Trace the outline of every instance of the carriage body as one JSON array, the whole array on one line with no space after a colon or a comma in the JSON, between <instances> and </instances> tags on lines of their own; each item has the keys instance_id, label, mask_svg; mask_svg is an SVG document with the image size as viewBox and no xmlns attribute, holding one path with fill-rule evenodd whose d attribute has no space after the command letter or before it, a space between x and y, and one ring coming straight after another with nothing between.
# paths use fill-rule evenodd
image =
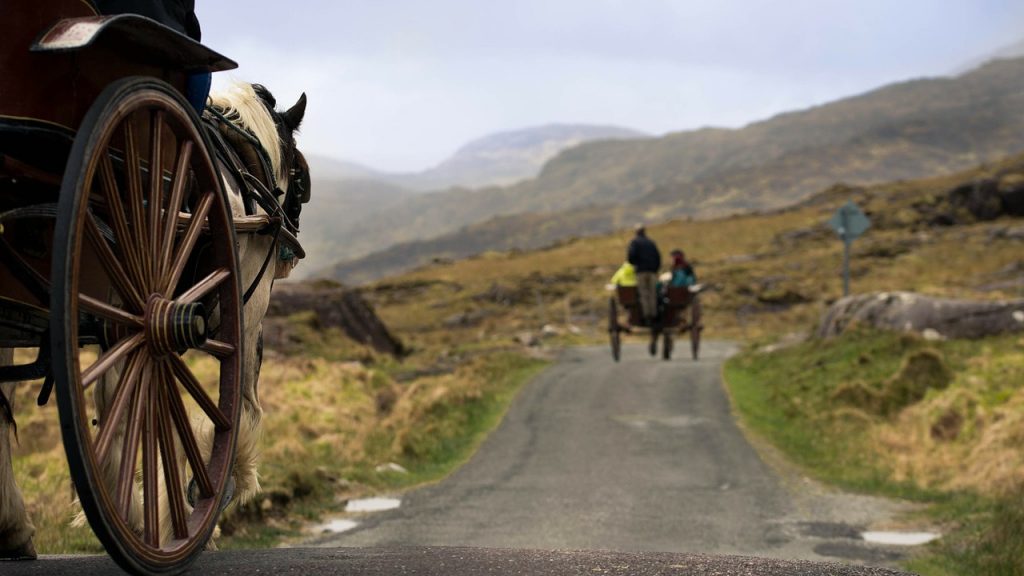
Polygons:
<instances>
[{"instance_id":1,"label":"carriage body","mask_svg":"<svg viewBox=\"0 0 1024 576\"><path fill-rule=\"evenodd\" d=\"M87 0L47 0L32 2L3 1L0 43L0 213L29 206L56 203L69 153L83 118L103 90L116 81L131 77L157 78L183 93L189 73L229 70L237 66L233 61L174 31L142 17L132 15L100 16ZM7 315L0 311L0 348L37 345L39 312L50 304L0 258L0 309L8 309ZM51 249L46 234L37 230L21 231L9 222L4 231L9 245L32 248L18 251L43 277L48 283ZM148 137L143 126L139 137ZM12 325L23 323L21 332Z\"/></svg>"},{"instance_id":2,"label":"carriage body","mask_svg":"<svg viewBox=\"0 0 1024 576\"><path fill-rule=\"evenodd\" d=\"M88 521L107 551L124 569L137 574L173 574L184 570L204 548L232 491L231 472L241 410L242 347L242 303L235 219L204 130L183 95L189 74L232 69L235 63L185 36L140 15L100 16L88 0L0 1L0 219L0 348L39 348L39 360L26 366L0 366L0 384L45 378L39 402L56 392L63 438L73 482ZM206 354L212 376L195 377L193 355ZM243 222L249 232L265 220ZM208 422L208 429L194 429L198 421Z\"/></svg>"},{"instance_id":3,"label":"carriage body","mask_svg":"<svg viewBox=\"0 0 1024 576\"><path fill-rule=\"evenodd\" d=\"M666 360L671 359L675 335L689 333L691 341L691 352L694 360L698 358L700 337L703 327L701 323L701 308L699 298L701 286L666 286L663 293L659 295L659 316L655 322L648 324L643 317L639 300L638 288L630 286L615 286L615 295L609 299L608 328L613 358L617 363L621 354L621 335L625 333L650 332L652 354L659 336L662 340L662 357ZM622 324L619 312L620 306L627 314L627 322Z\"/></svg>"}]
</instances>

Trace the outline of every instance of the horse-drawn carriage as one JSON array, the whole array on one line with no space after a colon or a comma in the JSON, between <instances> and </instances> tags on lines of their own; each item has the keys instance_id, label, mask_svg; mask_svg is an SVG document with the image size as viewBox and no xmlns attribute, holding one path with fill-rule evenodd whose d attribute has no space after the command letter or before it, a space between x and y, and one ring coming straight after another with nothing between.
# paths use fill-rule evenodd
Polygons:
<instances>
[{"instance_id":1,"label":"horse-drawn carriage","mask_svg":"<svg viewBox=\"0 0 1024 576\"><path fill-rule=\"evenodd\" d=\"M0 458L9 458L13 382L41 379L40 405L56 390L62 436L76 493L88 522L112 558L132 573L171 573L183 570L206 546L239 478L235 463L244 403L256 403L253 388L258 370L258 327L250 327L250 296L267 299L274 274L264 275L274 258L301 257L294 215L281 208L284 192L306 165L295 149L272 168L258 142L252 143L257 166L225 160L215 137L182 95L189 75L235 68L235 63L183 35L138 15L99 16L88 0L3 1L0 28L0 424ZM226 172L257 183L261 193L229 193ZM0 555L33 557L32 544L0 540ZM305 106L292 118L266 113L289 140ZM37 361L12 367L11 348L38 348ZM8 518L25 510L18 496L16 509L0 510L15 530L29 521ZM252 132L228 121L238 138L257 141ZM240 251L259 245L264 252L240 257Z\"/></svg>"},{"instance_id":2,"label":"horse-drawn carriage","mask_svg":"<svg viewBox=\"0 0 1024 576\"><path fill-rule=\"evenodd\" d=\"M621 353L621 335L625 333L648 332L651 338L649 347L651 354L655 355L658 338L662 339L662 357L666 360L670 360L674 346L674 339L677 334L689 333L690 337L692 357L695 361L698 357L701 333L703 329L699 296L702 287L698 285L692 286L667 286L658 297L660 313L653 321L646 321L642 315L637 287L615 286L616 295L609 298L609 319L608 328L613 359L618 363ZM620 323L619 304L628 313L628 323Z\"/></svg>"}]
</instances>

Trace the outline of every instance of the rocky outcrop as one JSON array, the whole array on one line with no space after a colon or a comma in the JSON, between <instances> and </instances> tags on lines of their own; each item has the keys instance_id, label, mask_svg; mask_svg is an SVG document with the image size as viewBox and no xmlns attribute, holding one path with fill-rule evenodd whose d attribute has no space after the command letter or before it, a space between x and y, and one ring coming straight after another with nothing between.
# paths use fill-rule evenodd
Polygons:
<instances>
[{"instance_id":1,"label":"rocky outcrop","mask_svg":"<svg viewBox=\"0 0 1024 576\"><path fill-rule=\"evenodd\" d=\"M306 311L311 311L315 313L318 329L338 328L353 340L371 347L379 352L399 356L405 353L404 345L392 334L359 292L332 282L319 281L310 283L294 284L282 284L275 286L267 316L272 319L276 317L285 317Z\"/></svg>"},{"instance_id":2,"label":"rocky outcrop","mask_svg":"<svg viewBox=\"0 0 1024 576\"><path fill-rule=\"evenodd\" d=\"M1024 174L1016 172L1008 172L991 178L984 178L965 183L949 191L939 204L935 205L920 204L917 208L924 213L930 224L942 226L969 223L973 221L987 221L996 219L1002 216L1024 217Z\"/></svg>"},{"instance_id":3,"label":"rocky outcrop","mask_svg":"<svg viewBox=\"0 0 1024 576\"><path fill-rule=\"evenodd\" d=\"M1002 333L1024 331L1024 300L990 302L936 298L908 292L889 292L846 297L833 304L826 313L818 331L818 336L824 338L837 336L850 327L859 326L888 330L920 333L927 338L978 338Z\"/></svg>"}]
</instances>

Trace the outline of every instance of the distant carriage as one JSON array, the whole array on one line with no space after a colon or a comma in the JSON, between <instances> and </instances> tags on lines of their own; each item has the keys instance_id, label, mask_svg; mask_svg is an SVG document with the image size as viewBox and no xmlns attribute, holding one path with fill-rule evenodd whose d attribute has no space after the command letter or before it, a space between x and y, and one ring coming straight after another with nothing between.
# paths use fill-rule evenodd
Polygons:
<instances>
[{"instance_id":1,"label":"distant carriage","mask_svg":"<svg viewBox=\"0 0 1024 576\"><path fill-rule=\"evenodd\" d=\"M703 328L701 304L699 296L703 286L668 287L660 297L661 316L650 324L644 320L638 298L638 288L632 287L616 286L616 295L609 298L609 309L608 328L613 359L617 362L620 360L622 335L643 332L650 334L652 345L660 338L662 342L662 357L666 360L671 359L676 335L689 333L692 357L695 361L699 354L700 339ZM621 323L619 306L628 314L628 323Z\"/></svg>"},{"instance_id":2,"label":"distant carriage","mask_svg":"<svg viewBox=\"0 0 1024 576\"><path fill-rule=\"evenodd\" d=\"M234 69L234 62L153 21L134 15L99 16L85 0L5 2L0 30L0 292L0 387L0 431L7 437L12 382L45 378L40 403L56 390L63 439L74 485L88 522L112 558L132 573L179 573L204 549L234 488L233 472L243 409L258 370L257 345L242 317L256 284L267 299L275 271L263 276L278 255L303 256L272 175L264 172L264 194L239 214L238 201L227 192L212 139L183 95L188 74ZM39 348L38 360L28 365L9 366L11 348ZM285 191L300 167L286 164L276 178ZM240 263L240 246L264 250ZM30 542L25 550L6 550L8 556L34 556Z\"/></svg>"}]
</instances>

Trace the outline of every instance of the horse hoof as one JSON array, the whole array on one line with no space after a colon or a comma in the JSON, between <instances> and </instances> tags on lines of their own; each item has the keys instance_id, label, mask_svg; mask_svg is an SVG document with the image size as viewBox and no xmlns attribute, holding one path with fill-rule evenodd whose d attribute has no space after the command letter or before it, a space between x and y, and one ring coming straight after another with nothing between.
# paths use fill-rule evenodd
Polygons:
<instances>
[{"instance_id":1,"label":"horse hoof","mask_svg":"<svg viewBox=\"0 0 1024 576\"><path fill-rule=\"evenodd\" d=\"M37 559L37 554L31 539L18 548L7 550L0 550L0 559L7 560L14 560L18 561L23 560L33 560Z\"/></svg>"}]
</instances>

